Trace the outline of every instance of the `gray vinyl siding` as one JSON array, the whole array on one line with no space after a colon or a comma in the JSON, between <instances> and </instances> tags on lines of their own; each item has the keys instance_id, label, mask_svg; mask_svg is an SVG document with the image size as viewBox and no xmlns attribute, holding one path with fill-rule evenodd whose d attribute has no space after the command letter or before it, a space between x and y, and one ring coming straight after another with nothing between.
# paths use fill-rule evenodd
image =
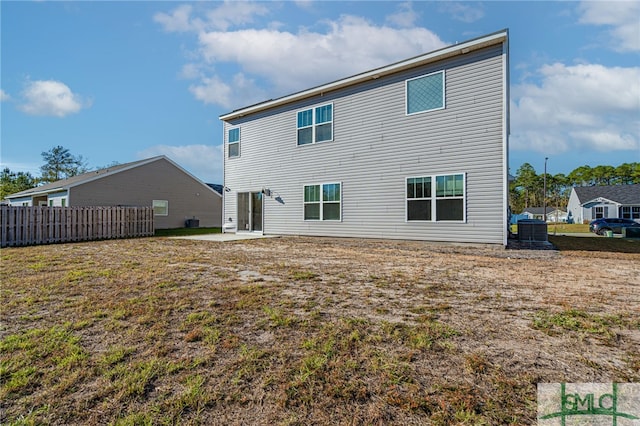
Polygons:
<instances>
[{"instance_id":1,"label":"gray vinyl siding","mask_svg":"<svg viewBox=\"0 0 640 426\"><path fill-rule=\"evenodd\" d=\"M236 193L267 188L273 192L272 197L264 197L264 234L389 238L502 244L505 240L506 225L504 221L505 180L507 176L504 141L504 86L503 49L502 44L377 79L302 101L292 103L224 123L225 155L225 185L224 218L236 220ZM406 222L406 177L465 173L466 222ZM407 116L405 105L405 80L437 71L445 70L446 108ZM303 185L334 182L342 183L342 217L340 221L303 221ZM303 146L296 145L296 112L307 107L318 106L333 102L333 141ZM227 158L227 139L229 127L241 127L240 158Z\"/></svg>"},{"instance_id":2,"label":"gray vinyl siding","mask_svg":"<svg viewBox=\"0 0 640 426\"><path fill-rule=\"evenodd\" d=\"M168 200L169 216L155 216L154 221L156 229L180 228L185 226L185 220L195 217L199 219L201 227L221 227L221 197L214 191L178 168L167 160L161 159L76 186L70 189L70 206L110 206L114 205L131 206L151 206L153 200Z\"/></svg>"}]
</instances>

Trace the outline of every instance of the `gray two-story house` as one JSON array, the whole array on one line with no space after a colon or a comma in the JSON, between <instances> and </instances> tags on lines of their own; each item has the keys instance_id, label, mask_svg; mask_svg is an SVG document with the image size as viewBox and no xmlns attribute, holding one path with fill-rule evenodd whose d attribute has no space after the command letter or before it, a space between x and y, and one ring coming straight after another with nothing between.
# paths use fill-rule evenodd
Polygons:
<instances>
[{"instance_id":1,"label":"gray two-story house","mask_svg":"<svg viewBox=\"0 0 640 426\"><path fill-rule=\"evenodd\" d=\"M267 234L383 238L501 244L507 244L509 97L508 31L504 30L340 80L231 112L220 117L224 124L224 183L223 216L226 229Z\"/></svg>"}]
</instances>

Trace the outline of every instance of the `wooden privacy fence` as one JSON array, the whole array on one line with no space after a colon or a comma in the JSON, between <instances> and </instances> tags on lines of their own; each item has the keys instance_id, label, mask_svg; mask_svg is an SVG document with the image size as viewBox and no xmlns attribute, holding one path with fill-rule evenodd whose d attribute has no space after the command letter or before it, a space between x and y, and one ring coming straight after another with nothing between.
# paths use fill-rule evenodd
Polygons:
<instances>
[{"instance_id":1,"label":"wooden privacy fence","mask_svg":"<svg viewBox=\"0 0 640 426\"><path fill-rule=\"evenodd\" d=\"M32 245L79 241L150 236L154 235L154 219L152 207L56 207L40 206L36 207L14 206L0 206L1 247Z\"/></svg>"}]
</instances>

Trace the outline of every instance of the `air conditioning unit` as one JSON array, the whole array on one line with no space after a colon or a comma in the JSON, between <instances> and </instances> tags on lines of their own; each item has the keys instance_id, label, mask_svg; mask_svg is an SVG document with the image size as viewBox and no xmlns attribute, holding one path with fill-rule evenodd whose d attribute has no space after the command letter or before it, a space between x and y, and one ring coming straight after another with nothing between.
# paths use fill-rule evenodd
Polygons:
<instances>
[{"instance_id":1,"label":"air conditioning unit","mask_svg":"<svg viewBox=\"0 0 640 426\"><path fill-rule=\"evenodd\" d=\"M548 234L547 223L541 220L537 219L523 219L517 221L518 231L518 239L521 241L546 242L548 241Z\"/></svg>"}]
</instances>

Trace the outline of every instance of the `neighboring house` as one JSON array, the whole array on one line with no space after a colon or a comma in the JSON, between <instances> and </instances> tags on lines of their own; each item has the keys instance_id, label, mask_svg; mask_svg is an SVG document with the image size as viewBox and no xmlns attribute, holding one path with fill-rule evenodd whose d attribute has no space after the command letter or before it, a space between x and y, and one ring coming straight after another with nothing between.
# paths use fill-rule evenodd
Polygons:
<instances>
[{"instance_id":1,"label":"neighboring house","mask_svg":"<svg viewBox=\"0 0 640 426\"><path fill-rule=\"evenodd\" d=\"M160 156L143 160L114 166L90 172L16 193L5 197L11 205L26 206L153 206L155 214L154 221L156 229L184 228L186 220L197 218L201 227L221 227L222 196L165 156Z\"/></svg>"},{"instance_id":2,"label":"neighboring house","mask_svg":"<svg viewBox=\"0 0 640 426\"><path fill-rule=\"evenodd\" d=\"M546 222L567 222L567 212L560 209L556 209L551 207L546 207ZM536 219L543 220L544 207L531 207L524 209L520 216L526 216L526 219Z\"/></svg>"},{"instance_id":3,"label":"neighboring house","mask_svg":"<svg viewBox=\"0 0 640 426\"><path fill-rule=\"evenodd\" d=\"M509 125L508 32L504 30L347 78L231 112L220 117L224 124L224 228L272 234L386 238L506 244L508 235L508 174L507 161Z\"/></svg>"},{"instance_id":4,"label":"neighboring house","mask_svg":"<svg viewBox=\"0 0 640 426\"><path fill-rule=\"evenodd\" d=\"M630 185L619 185L574 187L571 192L568 205L568 220L572 223L587 223L594 219L603 218L622 218L633 219L640 222L640 184L634 184Z\"/></svg>"}]
</instances>

